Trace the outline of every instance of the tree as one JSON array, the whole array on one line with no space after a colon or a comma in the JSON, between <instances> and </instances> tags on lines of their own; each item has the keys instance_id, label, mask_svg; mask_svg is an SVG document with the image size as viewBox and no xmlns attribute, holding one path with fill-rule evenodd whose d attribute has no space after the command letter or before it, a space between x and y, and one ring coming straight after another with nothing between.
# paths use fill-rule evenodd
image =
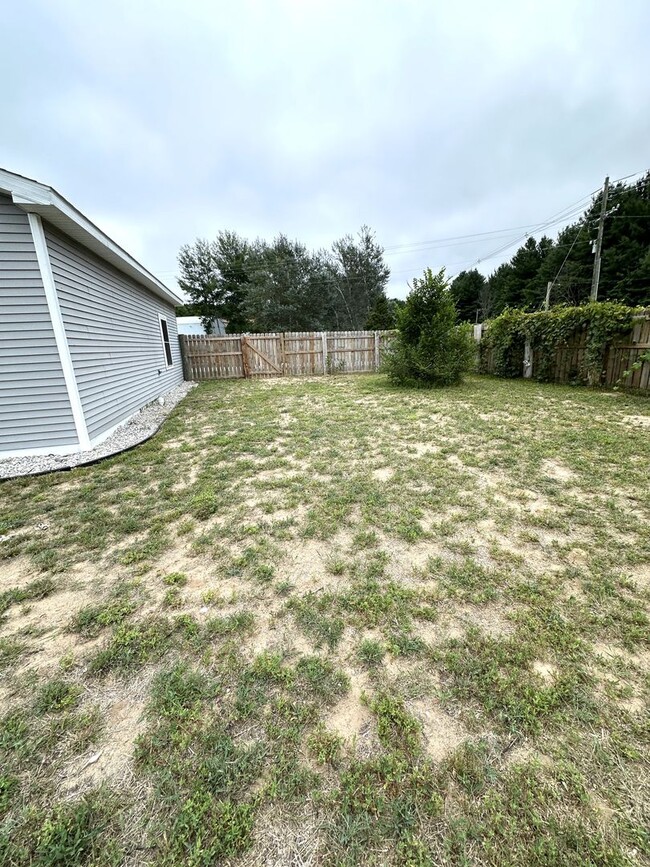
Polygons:
<instances>
[{"instance_id":1,"label":"tree","mask_svg":"<svg viewBox=\"0 0 650 867\"><path fill-rule=\"evenodd\" d=\"M214 319L218 317L227 320L227 329L231 334L246 330L247 323L243 313L243 302L246 292L249 247L248 243L233 232L226 231L218 233L216 240L212 242L199 238L192 244L184 245L180 250L178 259L181 273L178 281L180 288L190 296L192 308L198 311L193 315L199 315L206 330L209 334Z\"/></svg>"},{"instance_id":2,"label":"tree","mask_svg":"<svg viewBox=\"0 0 650 867\"><path fill-rule=\"evenodd\" d=\"M214 256L212 244L205 239L198 239L192 244L184 245L180 250L178 258L181 274L178 280L180 288L189 295L193 307L201 318L204 327L208 333L212 326L213 319L219 316L223 305L223 296L219 281L219 275Z\"/></svg>"},{"instance_id":3,"label":"tree","mask_svg":"<svg viewBox=\"0 0 650 867\"><path fill-rule=\"evenodd\" d=\"M395 384L427 387L451 385L461 383L463 374L470 368L475 355L475 346L469 331L469 326L456 324L457 314L453 298L444 275L444 269L435 275L430 269L425 269L422 279L414 278L413 287L398 315L398 334L386 358L385 369L391 382Z\"/></svg>"},{"instance_id":4,"label":"tree","mask_svg":"<svg viewBox=\"0 0 650 867\"><path fill-rule=\"evenodd\" d=\"M538 243L531 237L519 248L510 261L499 266L488 279L487 284L493 303L490 314L497 313L508 307L522 307L529 310L539 310L545 298L547 283L552 281L551 303L562 303L574 306L588 302L590 295L594 260L592 244L596 237L603 193L599 191L578 221L560 230L556 243L544 236ZM620 182L610 186L605 223L601 273L598 300L612 300L634 306L650 304L650 171L631 185Z\"/></svg>"},{"instance_id":5,"label":"tree","mask_svg":"<svg viewBox=\"0 0 650 867\"><path fill-rule=\"evenodd\" d=\"M175 313L177 317L181 317L200 316L200 309L199 305L193 304L183 304L175 307Z\"/></svg>"},{"instance_id":6,"label":"tree","mask_svg":"<svg viewBox=\"0 0 650 867\"><path fill-rule=\"evenodd\" d=\"M213 250L214 258L220 277L220 285L223 296L221 308L221 317L227 321L227 333L236 334L248 330L249 324L245 310L245 304L249 283L249 271L254 264L250 243L234 232L226 230L218 233Z\"/></svg>"},{"instance_id":7,"label":"tree","mask_svg":"<svg viewBox=\"0 0 650 867\"><path fill-rule=\"evenodd\" d=\"M360 228L357 241L349 234L333 243L329 261L329 270L331 275L330 288L338 322L338 328L345 330L363 330L371 310L380 296L385 294L385 290L390 274L390 270L383 260L383 248L376 243L374 233L365 225Z\"/></svg>"},{"instance_id":8,"label":"tree","mask_svg":"<svg viewBox=\"0 0 650 867\"><path fill-rule=\"evenodd\" d=\"M325 302L318 281L320 274L313 258L304 245L281 234L270 244L260 240L253 245L251 261L255 264L248 271L248 289L245 305L246 313L253 331L298 331L317 330L322 327Z\"/></svg>"},{"instance_id":9,"label":"tree","mask_svg":"<svg viewBox=\"0 0 650 867\"><path fill-rule=\"evenodd\" d=\"M455 302L459 320L464 321L475 322L477 313L481 308L481 296L487 279L475 269L467 271L462 271L453 281L450 286L450 290Z\"/></svg>"},{"instance_id":10,"label":"tree","mask_svg":"<svg viewBox=\"0 0 650 867\"><path fill-rule=\"evenodd\" d=\"M387 298L385 294L381 294L377 298L369 314L364 327L369 330L389 330L395 328L396 321L395 302Z\"/></svg>"}]
</instances>

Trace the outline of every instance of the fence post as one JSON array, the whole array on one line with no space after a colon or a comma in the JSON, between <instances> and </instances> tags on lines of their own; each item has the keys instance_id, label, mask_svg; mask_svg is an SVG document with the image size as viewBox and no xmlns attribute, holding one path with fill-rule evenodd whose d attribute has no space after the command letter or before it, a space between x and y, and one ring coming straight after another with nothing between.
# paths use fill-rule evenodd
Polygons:
<instances>
[{"instance_id":1,"label":"fence post","mask_svg":"<svg viewBox=\"0 0 650 867\"><path fill-rule=\"evenodd\" d=\"M285 337L284 333L280 333L280 364L283 375L286 375L286 365L285 342Z\"/></svg>"},{"instance_id":2,"label":"fence post","mask_svg":"<svg viewBox=\"0 0 650 867\"><path fill-rule=\"evenodd\" d=\"M246 353L246 345L247 343L245 335L242 335L240 341L241 345L242 363L244 375L245 379L250 377L250 370Z\"/></svg>"},{"instance_id":3,"label":"fence post","mask_svg":"<svg viewBox=\"0 0 650 867\"><path fill-rule=\"evenodd\" d=\"M380 339L379 332L375 330L374 335L374 344L375 366L375 371L379 371L380 357Z\"/></svg>"},{"instance_id":4,"label":"fence post","mask_svg":"<svg viewBox=\"0 0 650 867\"><path fill-rule=\"evenodd\" d=\"M322 349L323 371L324 376L327 372L327 335L326 331L321 333L322 343Z\"/></svg>"},{"instance_id":5,"label":"fence post","mask_svg":"<svg viewBox=\"0 0 650 867\"><path fill-rule=\"evenodd\" d=\"M526 339L524 351L523 374L523 378L532 378L533 370L533 355L530 340Z\"/></svg>"},{"instance_id":6,"label":"fence post","mask_svg":"<svg viewBox=\"0 0 650 867\"><path fill-rule=\"evenodd\" d=\"M185 381L191 381L191 377L189 368L189 364L187 356L187 350L186 335L178 335L183 371L183 376Z\"/></svg>"}]
</instances>

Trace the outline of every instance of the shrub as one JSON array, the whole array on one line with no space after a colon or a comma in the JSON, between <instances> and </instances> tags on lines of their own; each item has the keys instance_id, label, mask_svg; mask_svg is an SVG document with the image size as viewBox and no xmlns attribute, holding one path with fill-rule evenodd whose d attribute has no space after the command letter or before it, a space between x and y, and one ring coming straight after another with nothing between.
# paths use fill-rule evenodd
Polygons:
<instances>
[{"instance_id":1,"label":"shrub","mask_svg":"<svg viewBox=\"0 0 650 867\"><path fill-rule=\"evenodd\" d=\"M461 383L463 374L472 366L475 354L475 346L468 326L456 324L457 315L455 305L442 269L437 275L427 268L422 279L414 278L413 286L404 306L398 313L398 334L385 358L384 369L392 383L399 385L430 387L455 385Z\"/></svg>"}]
</instances>

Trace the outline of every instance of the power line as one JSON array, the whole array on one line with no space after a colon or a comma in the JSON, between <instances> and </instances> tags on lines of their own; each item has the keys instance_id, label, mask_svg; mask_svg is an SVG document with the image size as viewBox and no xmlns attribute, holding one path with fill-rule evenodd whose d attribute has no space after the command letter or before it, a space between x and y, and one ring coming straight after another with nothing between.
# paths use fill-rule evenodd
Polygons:
<instances>
[{"instance_id":1,"label":"power line","mask_svg":"<svg viewBox=\"0 0 650 867\"><path fill-rule=\"evenodd\" d=\"M554 286L569 257L570 257L572 250L586 225L584 223L577 232L573 242L551 284L550 291Z\"/></svg>"},{"instance_id":2,"label":"power line","mask_svg":"<svg viewBox=\"0 0 650 867\"><path fill-rule=\"evenodd\" d=\"M586 201L598 193L601 189L596 189L575 202L558 211L542 222L487 231L402 244L388 245L382 249L390 255L403 255L420 253L436 247L462 246L469 243L482 243L476 239L491 240L494 236L524 229L533 230L507 240L495 249L480 257L459 262L447 263L452 267L471 263L475 266L498 255L516 244L524 241L533 235L566 221L584 211ZM647 219L650 215L611 215L611 219ZM615 179L612 183L618 183L646 173L647 169ZM179 271L151 269L154 274L176 276ZM405 269L400 271L391 271L391 277L412 273L413 269ZM311 281L312 285L330 282L330 278L319 278ZM570 247L570 253L585 225L583 224ZM613 190L612 195L621 195L625 190ZM283 263L287 261L277 258L273 264ZM257 269L254 273L266 273L266 269ZM554 245L552 249L569 245ZM365 278L346 278L352 281Z\"/></svg>"}]
</instances>

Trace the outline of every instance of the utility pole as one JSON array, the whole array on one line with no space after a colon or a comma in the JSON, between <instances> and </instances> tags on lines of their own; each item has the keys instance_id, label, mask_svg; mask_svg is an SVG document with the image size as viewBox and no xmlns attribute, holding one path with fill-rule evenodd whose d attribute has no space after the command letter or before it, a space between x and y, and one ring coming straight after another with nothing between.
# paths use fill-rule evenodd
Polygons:
<instances>
[{"instance_id":1,"label":"utility pole","mask_svg":"<svg viewBox=\"0 0 650 867\"><path fill-rule=\"evenodd\" d=\"M549 310L550 302L550 297L553 286L554 281L547 282L547 287L544 305L544 310L547 311Z\"/></svg>"},{"instance_id":2,"label":"utility pole","mask_svg":"<svg viewBox=\"0 0 650 867\"><path fill-rule=\"evenodd\" d=\"M609 184L609 177L606 177L603 190L599 223L595 252L591 292L590 297L590 301L597 301L601 264L601 257L605 217L606 213Z\"/></svg>"}]
</instances>

